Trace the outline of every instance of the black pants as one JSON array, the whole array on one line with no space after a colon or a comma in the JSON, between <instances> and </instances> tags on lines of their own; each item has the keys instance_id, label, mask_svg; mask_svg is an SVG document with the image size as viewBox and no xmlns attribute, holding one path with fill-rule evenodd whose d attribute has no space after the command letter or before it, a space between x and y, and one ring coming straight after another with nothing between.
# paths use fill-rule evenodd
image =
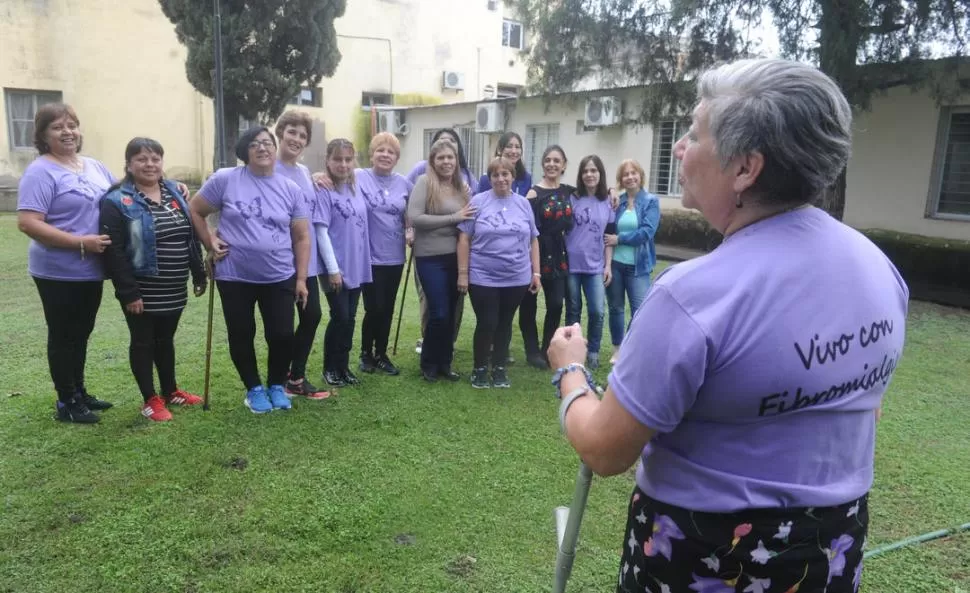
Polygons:
<instances>
[{"instance_id":1,"label":"black pants","mask_svg":"<svg viewBox=\"0 0 970 593\"><path fill-rule=\"evenodd\" d=\"M374 265L372 269L373 282L365 285L362 290L365 312L362 323L362 352L380 357L386 354L393 317L396 298L403 270L403 265L396 265L386 266Z\"/></svg>"},{"instance_id":2,"label":"black pants","mask_svg":"<svg viewBox=\"0 0 970 593\"><path fill-rule=\"evenodd\" d=\"M538 342L537 321L537 300L538 296L528 292L522 300L519 316L519 326L523 339L526 355L541 353L544 357L555 331L560 327L563 311L567 285L567 276L561 276L556 278L542 280L542 285L546 309L543 327L542 344Z\"/></svg>"},{"instance_id":3,"label":"black pants","mask_svg":"<svg viewBox=\"0 0 970 593\"><path fill-rule=\"evenodd\" d=\"M130 333L129 357L131 369L142 396L145 401L157 393L161 395L168 395L176 390L174 337L183 311L179 311L159 314L153 313L144 313L136 315L125 312L125 317ZM161 391L154 391L154 376L153 367L157 368Z\"/></svg>"},{"instance_id":4,"label":"black pants","mask_svg":"<svg viewBox=\"0 0 970 593\"><path fill-rule=\"evenodd\" d=\"M512 325L515 314L529 286L501 287L488 287L477 285L469 285L470 299L476 316L477 322L474 334L474 368L481 368L491 366L504 366L507 359L512 330Z\"/></svg>"},{"instance_id":5,"label":"black pants","mask_svg":"<svg viewBox=\"0 0 970 593\"><path fill-rule=\"evenodd\" d=\"M421 356L421 369L427 372L450 372L454 351L455 316L458 304L464 297L457 292L458 266L456 253L439 255L415 257L415 263L428 307L428 321L425 330Z\"/></svg>"},{"instance_id":6,"label":"black pants","mask_svg":"<svg viewBox=\"0 0 970 593\"><path fill-rule=\"evenodd\" d=\"M299 322L293 338L293 359L290 368L290 376L294 379L304 378L306 373L306 365L314 343L317 329L322 318L322 313L317 276L307 278L306 284L308 292L307 302L305 308L297 307Z\"/></svg>"},{"instance_id":7,"label":"black pants","mask_svg":"<svg viewBox=\"0 0 970 593\"><path fill-rule=\"evenodd\" d=\"M220 293L229 342L230 356L247 390L262 384L257 364L254 343L256 329L254 306L258 304L264 328L264 335L268 348L267 385L281 385L285 382L292 355L293 333L293 313L295 298L295 277L287 280L270 284L260 284L221 280L216 283Z\"/></svg>"},{"instance_id":8,"label":"black pants","mask_svg":"<svg viewBox=\"0 0 970 593\"><path fill-rule=\"evenodd\" d=\"M361 288L348 289L342 287L339 291L326 293L330 311L330 320L325 331L324 346L324 371L340 372L349 370L349 357L352 346L355 328L357 311L361 293Z\"/></svg>"},{"instance_id":9,"label":"black pants","mask_svg":"<svg viewBox=\"0 0 970 593\"><path fill-rule=\"evenodd\" d=\"M103 281L65 281L34 278L42 303L48 330L47 337L47 354L50 374L59 400L66 402L72 400L77 393L84 389L84 373L89 336L92 332L102 297Z\"/></svg>"}]
</instances>

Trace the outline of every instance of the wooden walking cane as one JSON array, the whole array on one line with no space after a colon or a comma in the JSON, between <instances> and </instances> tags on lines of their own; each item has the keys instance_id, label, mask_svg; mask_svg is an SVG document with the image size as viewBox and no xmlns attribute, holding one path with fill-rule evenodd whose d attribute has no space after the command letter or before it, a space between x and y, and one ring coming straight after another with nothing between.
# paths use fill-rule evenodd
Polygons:
<instances>
[{"instance_id":1,"label":"wooden walking cane","mask_svg":"<svg viewBox=\"0 0 970 593\"><path fill-rule=\"evenodd\" d=\"M409 253L404 280L404 288L402 294L398 317L397 326L392 351L392 355L396 356L400 330L408 284L408 279L410 274L413 257L413 248Z\"/></svg>"},{"instance_id":2,"label":"wooden walking cane","mask_svg":"<svg viewBox=\"0 0 970 593\"><path fill-rule=\"evenodd\" d=\"M210 382L211 358L212 340L214 301L215 285L214 272L215 262L210 256L206 261L206 265L209 278L209 292L208 313L204 381L203 411L209 411Z\"/></svg>"}]
</instances>

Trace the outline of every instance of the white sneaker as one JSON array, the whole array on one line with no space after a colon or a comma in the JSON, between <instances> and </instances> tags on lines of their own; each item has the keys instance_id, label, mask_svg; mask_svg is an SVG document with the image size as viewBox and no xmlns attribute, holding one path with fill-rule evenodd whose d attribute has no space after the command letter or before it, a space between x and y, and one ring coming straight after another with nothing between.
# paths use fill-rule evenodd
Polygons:
<instances>
[{"instance_id":1,"label":"white sneaker","mask_svg":"<svg viewBox=\"0 0 970 593\"><path fill-rule=\"evenodd\" d=\"M422 353L423 339L418 339L416 343L415 352L419 354L421 354Z\"/></svg>"}]
</instances>

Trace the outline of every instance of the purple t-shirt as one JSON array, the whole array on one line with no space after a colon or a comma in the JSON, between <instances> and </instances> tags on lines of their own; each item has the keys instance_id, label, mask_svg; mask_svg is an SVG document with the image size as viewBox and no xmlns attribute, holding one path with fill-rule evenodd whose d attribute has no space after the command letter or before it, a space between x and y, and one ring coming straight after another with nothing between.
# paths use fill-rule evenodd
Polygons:
<instances>
[{"instance_id":1,"label":"purple t-shirt","mask_svg":"<svg viewBox=\"0 0 970 593\"><path fill-rule=\"evenodd\" d=\"M746 508L819 507L842 504L864 495L872 485L876 413L903 350L909 289L887 257L864 236L814 207L777 215L741 229L710 254L673 266L660 276L635 315L609 383L621 405L639 421L659 433L644 449L637 482L650 497L696 511L731 512Z\"/></svg>"},{"instance_id":2,"label":"purple t-shirt","mask_svg":"<svg viewBox=\"0 0 970 593\"><path fill-rule=\"evenodd\" d=\"M474 218L460 223L457 229L470 236L469 284L490 287L508 287L529 285L532 277L530 250L532 239L538 235L533 212L527 199L515 193L503 198L495 195L493 190L472 197L470 205L478 210Z\"/></svg>"},{"instance_id":3,"label":"purple t-shirt","mask_svg":"<svg viewBox=\"0 0 970 593\"><path fill-rule=\"evenodd\" d=\"M363 284L372 282L371 260L367 210L367 205L358 187L353 193L348 185L343 185L333 190L319 189L316 194L318 202L317 217L313 224L321 224L328 228L328 233L342 276L343 284L350 289L358 288Z\"/></svg>"},{"instance_id":4,"label":"purple t-shirt","mask_svg":"<svg viewBox=\"0 0 970 593\"><path fill-rule=\"evenodd\" d=\"M304 201L307 216L311 221L314 217L314 210L317 205L314 187L309 169L302 164L298 163L293 168L277 160L276 167L276 172L290 179L300 187ZM310 232L310 255L307 274L308 278L317 276L320 272L318 263L316 238L315 233Z\"/></svg>"},{"instance_id":5,"label":"purple t-shirt","mask_svg":"<svg viewBox=\"0 0 970 593\"><path fill-rule=\"evenodd\" d=\"M215 279L265 284L283 281L295 275L294 256L292 247L291 226L295 220L307 218L306 205L299 186L284 176L275 173L267 176L254 175L247 166L219 169L200 187L199 194L212 206L221 212L218 230L219 237L229 244L228 256L215 265Z\"/></svg>"},{"instance_id":6,"label":"purple t-shirt","mask_svg":"<svg viewBox=\"0 0 970 593\"><path fill-rule=\"evenodd\" d=\"M87 157L80 157L84 165L82 173L75 173L44 157L37 157L26 169L19 183L17 210L38 212L44 215L45 222L58 229L78 236L78 246L69 249L48 247L35 240L30 241L28 251L28 271L34 277L46 279L76 281L95 281L104 279L100 255L95 253L86 253L82 260L80 249L80 235L99 234L99 199L116 180L102 163Z\"/></svg>"},{"instance_id":7,"label":"purple t-shirt","mask_svg":"<svg viewBox=\"0 0 970 593\"><path fill-rule=\"evenodd\" d=\"M404 223L408 199L413 185L402 175L394 173L388 176L378 176L370 169L356 169L355 176L358 189L366 201L371 253L370 259L371 265L402 265L405 261L405 246Z\"/></svg>"},{"instance_id":8,"label":"purple t-shirt","mask_svg":"<svg viewBox=\"0 0 970 593\"><path fill-rule=\"evenodd\" d=\"M615 221L615 214L608 199L600 200L594 196L577 197L573 195L570 199L572 205L574 225L571 231L567 233L565 239L570 273L593 274L602 274L605 267L604 251L605 247L603 238L606 225Z\"/></svg>"}]
</instances>

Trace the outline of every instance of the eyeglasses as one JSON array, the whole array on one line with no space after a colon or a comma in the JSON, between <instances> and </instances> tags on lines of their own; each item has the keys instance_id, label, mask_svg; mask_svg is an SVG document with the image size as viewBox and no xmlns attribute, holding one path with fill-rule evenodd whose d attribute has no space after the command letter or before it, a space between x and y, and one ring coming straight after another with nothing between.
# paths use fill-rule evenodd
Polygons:
<instances>
[{"instance_id":1,"label":"eyeglasses","mask_svg":"<svg viewBox=\"0 0 970 593\"><path fill-rule=\"evenodd\" d=\"M264 140L260 141L255 141L251 142L248 146L249 149L267 148L271 148L275 147L275 143L271 140Z\"/></svg>"}]
</instances>

